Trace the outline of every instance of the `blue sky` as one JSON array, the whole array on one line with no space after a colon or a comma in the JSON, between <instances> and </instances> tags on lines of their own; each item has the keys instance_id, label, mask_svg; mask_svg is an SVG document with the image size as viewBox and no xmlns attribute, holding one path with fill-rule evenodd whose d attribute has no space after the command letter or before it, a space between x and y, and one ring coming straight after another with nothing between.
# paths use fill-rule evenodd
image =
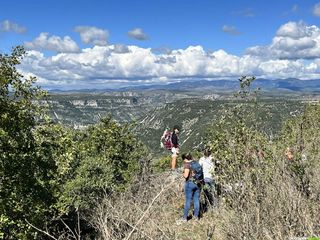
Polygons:
<instances>
[{"instance_id":1,"label":"blue sky","mask_svg":"<svg viewBox=\"0 0 320 240\"><path fill-rule=\"evenodd\" d=\"M236 1L191 0L177 1L173 0L151 1L144 0L90 1L53 0L41 1L13 1L1 2L0 29L0 52L9 52L12 46L23 44L30 52L20 70L27 75L34 74L39 78L39 83L48 88L86 88L92 86L101 87L118 87L129 85L172 82L193 79L208 79L212 80L220 78L232 79L242 74L253 74L259 77L277 78L294 77L305 79L319 78L320 66L320 53L317 49L320 45L320 0L291 1L287 0L277 1L246 1L242 0Z\"/></svg>"}]
</instances>

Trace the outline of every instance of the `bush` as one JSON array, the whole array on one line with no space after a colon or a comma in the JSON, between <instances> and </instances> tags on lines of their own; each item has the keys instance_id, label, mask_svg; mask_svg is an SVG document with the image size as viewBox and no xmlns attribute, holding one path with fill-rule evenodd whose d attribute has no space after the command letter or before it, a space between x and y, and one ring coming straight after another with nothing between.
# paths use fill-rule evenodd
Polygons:
<instances>
[{"instance_id":1,"label":"bush","mask_svg":"<svg viewBox=\"0 0 320 240\"><path fill-rule=\"evenodd\" d=\"M43 116L42 109L33 101L45 97L45 92L34 86L35 78L25 78L18 72L16 68L25 54L23 47L15 47L10 55L4 54L0 54L0 159L0 238L10 238L14 236L19 239L33 238L34 235L26 221L30 221L41 225L50 211L47 207L53 202L53 197L51 192L50 183L52 175L48 174L47 166L52 166L53 162L44 162L39 154L37 143L34 137L34 130L37 124L37 120Z\"/></svg>"},{"instance_id":2,"label":"bush","mask_svg":"<svg viewBox=\"0 0 320 240\"><path fill-rule=\"evenodd\" d=\"M155 172L160 173L166 171L171 168L171 162L172 158L170 154L166 156L160 158L155 161L154 160L153 166L153 170L154 168ZM178 163L176 164L179 165ZM176 160L178 161L178 159Z\"/></svg>"},{"instance_id":3,"label":"bush","mask_svg":"<svg viewBox=\"0 0 320 240\"><path fill-rule=\"evenodd\" d=\"M308 106L300 116L288 121L284 126L282 133L276 141L269 141L267 136L259 130L260 120L252 111L249 115L246 103L240 103L232 111L225 111L219 120L212 125L208 135L208 144L212 149L215 158L219 163L216 168L215 174L217 182L222 186L220 209L221 213L216 221L220 227L219 235L221 239L285 239L296 237L319 235L319 194L318 190L320 185L318 179L319 173L319 148L315 147L319 142L319 137L317 133L319 129L319 106ZM288 146L294 149L294 160L285 159L284 151Z\"/></svg>"},{"instance_id":4,"label":"bush","mask_svg":"<svg viewBox=\"0 0 320 240\"><path fill-rule=\"evenodd\" d=\"M80 238L80 231L77 224L83 221L86 211L92 207L94 202L106 193L110 194L123 191L137 175L142 175L149 163L146 157L146 150L133 134L130 125L120 125L109 118L102 119L101 122L82 131L70 129L51 122L39 100L46 96L45 92L35 86L36 78L26 79L15 69L25 54L23 47L15 47L10 55L0 53L0 196L0 238L9 239L38 239L50 234L75 237L77 232Z\"/></svg>"},{"instance_id":5,"label":"bush","mask_svg":"<svg viewBox=\"0 0 320 240\"><path fill-rule=\"evenodd\" d=\"M115 192L124 190L136 175L139 175L144 163L143 160L146 153L145 149L132 133L129 125L125 125L121 126L110 118L105 118L99 123L90 127L83 131L78 133L78 141L77 145L78 151L77 157L74 164L72 176L70 176L65 185L61 200L67 207L68 205L85 210L92 208L92 202L104 195L105 193L110 194Z\"/></svg>"}]
</instances>

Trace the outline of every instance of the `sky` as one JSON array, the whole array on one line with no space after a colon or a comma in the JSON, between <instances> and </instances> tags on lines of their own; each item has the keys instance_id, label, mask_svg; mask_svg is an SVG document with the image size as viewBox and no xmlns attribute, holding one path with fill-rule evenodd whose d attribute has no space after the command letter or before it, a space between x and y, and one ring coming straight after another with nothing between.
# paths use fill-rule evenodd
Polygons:
<instances>
[{"instance_id":1,"label":"sky","mask_svg":"<svg viewBox=\"0 0 320 240\"><path fill-rule=\"evenodd\" d=\"M253 75L259 78L277 79L296 78L303 80L320 79L320 0L301 0L297 1L287 0L236 0L157 0L92 0L88 1L54 0L2 1L0 17L0 53L10 53L13 46L22 45L27 49L27 54L18 68L26 77L37 76L37 83L47 89L59 89L63 90L95 88L116 88L148 84L163 84L180 81L229 79L234 80L243 75Z\"/></svg>"}]
</instances>

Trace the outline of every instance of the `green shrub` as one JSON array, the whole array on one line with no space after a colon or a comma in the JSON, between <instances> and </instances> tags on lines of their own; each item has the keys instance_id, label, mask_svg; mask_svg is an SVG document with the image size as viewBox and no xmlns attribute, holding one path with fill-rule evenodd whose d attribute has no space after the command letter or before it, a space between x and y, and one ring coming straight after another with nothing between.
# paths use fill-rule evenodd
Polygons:
<instances>
[{"instance_id":1,"label":"green shrub","mask_svg":"<svg viewBox=\"0 0 320 240\"><path fill-rule=\"evenodd\" d=\"M146 150L138 140L134 136L131 131L130 125L121 125L109 118L104 118L100 123L91 126L85 130L77 133L79 139L77 143L78 153L75 162L72 176L66 182L64 192L61 198L61 202L67 206L69 205L85 209L89 209L98 198L105 194L110 194L115 191L123 191L138 174L141 170L141 166L143 158L146 154Z\"/></svg>"}]
</instances>

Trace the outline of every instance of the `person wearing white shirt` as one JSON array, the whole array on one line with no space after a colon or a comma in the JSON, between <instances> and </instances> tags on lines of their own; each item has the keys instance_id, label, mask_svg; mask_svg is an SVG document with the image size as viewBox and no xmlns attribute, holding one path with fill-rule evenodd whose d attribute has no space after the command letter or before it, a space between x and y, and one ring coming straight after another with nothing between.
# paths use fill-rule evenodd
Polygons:
<instances>
[{"instance_id":1,"label":"person wearing white shirt","mask_svg":"<svg viewBox=\"0 0 320 240\"><path fill-rule=\"evenodd\" d=\"M213 160L211 155L211 151L207 149L205 149L203 155L204 156L199 159L199 164L201 165L203 169L204 179L204 187L203 187L205 195L205 199L206 203L205 202L206 207L214 205L214 192L215 190L213 173L214 175L214 165Z\"/></svg>"}]
</instances>

